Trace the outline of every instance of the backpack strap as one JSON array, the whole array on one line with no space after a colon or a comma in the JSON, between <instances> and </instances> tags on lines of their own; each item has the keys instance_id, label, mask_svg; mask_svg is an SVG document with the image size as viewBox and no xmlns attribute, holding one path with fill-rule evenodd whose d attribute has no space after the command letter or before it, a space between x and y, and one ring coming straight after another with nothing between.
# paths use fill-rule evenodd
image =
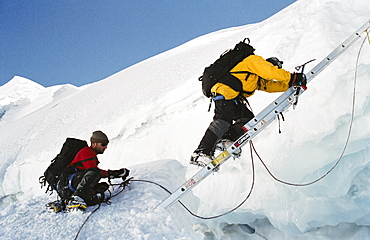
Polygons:
<instances>
[{"instance_id":1,"label":"backpack strap","mask_svg":"<svg viewBox=\"0 0 370 240\"><path fill-rule=\"evenodd\" d=\"M230 72L230 74L245 74L245 73L247 74L244 80L247 81L249 77L252 73L248 71L236 71L234 72ZM242 89L241 93L245 93L249 95L253 94L254 92L255 91L250 92L244 91Z\"/></svg>"},{"instance_id":2,"label":"backpack strap","mask_svg":"<svg viewBox=\"0 0 370 240\"><path fill-rule=\"evenodd\" d=\"M92 158L85 159L74 163L72 165L73 167L82 166L82 163L85 162L90 161L96 159L96 157L92 157Z\"/></svg>"},{"instance_id":3,"label":"backpack strap","mask_svg":"<svg viewBox=\"0 0 370 240\"><path fill-rule=\"evenodd\" d=\"M236 72L232 71L234 72L230 72L230 74L247 74L244 80L247 81L249 77L252 73L248 71L234 71Z\"/></svg>"},{"instance_id":4,"label":"backpack strap","mask_svg":"<svg viewBox=\"0 0 370 240\"><path fill-rule=\"evenodd\" d=\"M250 72L248 71L233 71L229 73L236 74L242 74L247 73L245 74L250 74Z\"/></svg>"}]
</instances>

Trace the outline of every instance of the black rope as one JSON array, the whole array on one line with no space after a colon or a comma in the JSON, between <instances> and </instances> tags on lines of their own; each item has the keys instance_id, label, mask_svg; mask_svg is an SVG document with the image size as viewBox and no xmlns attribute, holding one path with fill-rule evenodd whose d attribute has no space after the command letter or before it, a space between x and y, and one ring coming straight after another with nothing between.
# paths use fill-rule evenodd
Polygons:
<instances>
[{"instance_id":1,"label":"black rope","mask_svg":"<svg viewBox=\"0 0 370 240\"><path fill-rule=\"evenodd\" d=\"M77 239L82 229L86 223L92 215L94 213L100 208L101 204L100 201L98 207L89 214L89 216L88 216L80 227L74 239L75 240Z\"/></svg>"},{"instance_id":2,"label":"black rope","mask_svg":"<svg viewBox=\"0 0 370 240\"><path fill-rule=\"evenodd\" d=\"M140 180L136 179L134 180L134 179L130 181L143 182L150 183L158 186L163 189L168 193L171 194L171 190L170 192L168 189L161 185L155 182L148 180Z\"/></svg>"},{"instance_id":3,"label":"black rope","mask_svg":"<svg viewBox=\"0 0 370 240\"><path fill-rule=\"evenodd\" d=\"M103 201L98 203L98 207L92 211L89 215L84 221L82 225L80 227L74 239L75 240L77 239L82 229L94 212L95 213L101 206L101 204L102 202L107 204L109 205L111 204L109 200L113 197L117 196L125 190L126 186L128 186L130 181L135 181L131 178L127 180L126 180L121 183L117 184L113 184L109 181L111 187L112 185L112 187L117 185L120 188L122 188L119 192L113 195L112 194L108 188L109 194L110 196L106 199Z\"/></svg>"}]
</instances>

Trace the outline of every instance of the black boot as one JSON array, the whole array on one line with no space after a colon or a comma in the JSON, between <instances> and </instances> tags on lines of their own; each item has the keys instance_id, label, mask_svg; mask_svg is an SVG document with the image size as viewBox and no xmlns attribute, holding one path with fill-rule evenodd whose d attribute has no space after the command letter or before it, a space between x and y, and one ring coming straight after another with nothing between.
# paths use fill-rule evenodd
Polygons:
<instances>
[{"instance_id":1,"label":"black boot","mask_svg":"<svg viewBox=\"0 0 370 240\"><path fill-rule=\"evenodd\" d=\"M190 160L190 164L191 164L203 167L205 166L212 161L212 157L214 149L215 143L216 143L218 138L217 137L210 129L207 129L198 147L191 156Z\"/></svg>"},{"instance_id":2,"label":"black boot","mask_svg":"<svg viewBox=\"0 0 370 240\"><path fill-rule=\"evenodd\" d=\"M213 156L215 148L215 146L217 142L227 131L230 125L231 124L221 119L215 119L215 120L211 122L202 139L198 147L194 152L197 153L202 153L209 156Z\"/></svg>"},{"instance_id":3,"label":"black boot","mask_svg":"<svg viewBox=\"0 0 370 240\"><path fill-rule=\"evenodd\" d=\"M191 156L190 163L193 164L201 166L207 165L210 161L212 161L215 149L216 144L220 137L225 134L225 133L228 129L230 125L231 124L221 119L215 119L215 120L211 122L202 139L198 147Z\"/></svg>"}]
</instances>

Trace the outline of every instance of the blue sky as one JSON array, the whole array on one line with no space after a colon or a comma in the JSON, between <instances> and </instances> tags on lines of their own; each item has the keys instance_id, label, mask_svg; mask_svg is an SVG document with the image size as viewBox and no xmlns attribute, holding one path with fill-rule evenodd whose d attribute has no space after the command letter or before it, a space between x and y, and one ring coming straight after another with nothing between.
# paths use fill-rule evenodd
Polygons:
<instances>
[{"instance_id":1,"label":"blue sky","mask_svg":"<svg viewBox=\"0 0 370 240\"><path fill-rule=\"evenodd\" d=\"M14 76L23 76L45 86L50 86L69 83L78 86L97 81L105 78L143 60L180 45L192 39L217 30L259 22L273 15L296 0L260 0L256 1L240 0L136 0L65 0L61 1L49 0L36 1L28 0L0 0L0 86L6 83Z\"/></svg>"}]
</instances>

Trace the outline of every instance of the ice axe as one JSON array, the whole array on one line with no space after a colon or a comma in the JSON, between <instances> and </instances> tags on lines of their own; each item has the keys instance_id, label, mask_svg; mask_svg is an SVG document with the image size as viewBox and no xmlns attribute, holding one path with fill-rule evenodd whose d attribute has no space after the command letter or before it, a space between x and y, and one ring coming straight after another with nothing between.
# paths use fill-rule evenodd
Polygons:
<instances>
[{"instance_id":1,"label":"ice axe","mask_svg":"<svg viewBox=\"0 0 370 240\"><path fill-rule=\"evenodd\" d=\"M307 88L305 85L303 86L296 86L294 87L296 90L295 94L293 96L293 100L292 102L293 106L293 110L294 110L298 102L298 99L301 88L304 90L308 89ZM295 67L296 70L302 72L300 73L304 73L304 69L307 64L316 60L317 59L313 59L301 65Z\"/></svg>"}]
</instances>

